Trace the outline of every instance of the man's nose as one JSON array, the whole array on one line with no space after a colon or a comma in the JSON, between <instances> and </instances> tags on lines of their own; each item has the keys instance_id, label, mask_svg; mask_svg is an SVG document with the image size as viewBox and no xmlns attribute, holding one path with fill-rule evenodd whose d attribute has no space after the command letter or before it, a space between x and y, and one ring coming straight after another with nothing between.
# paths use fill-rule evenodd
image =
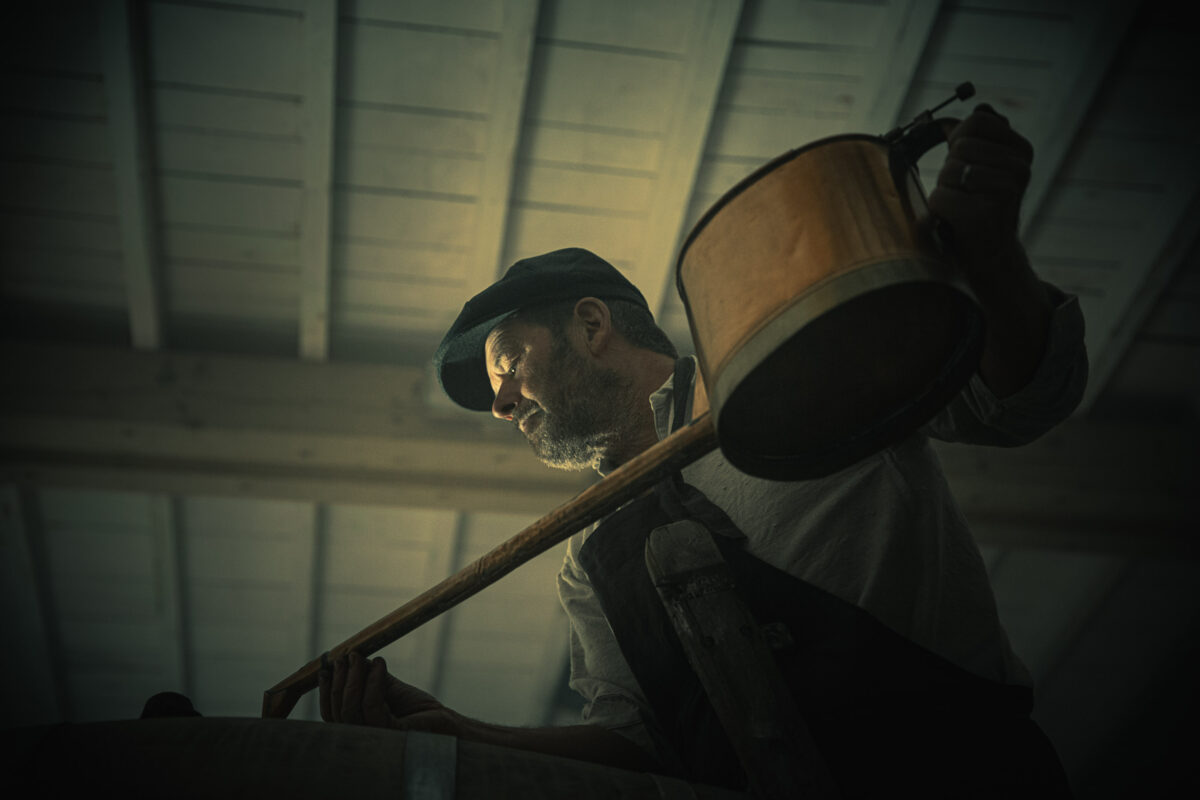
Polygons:
<instances>
[{"instance_id":1,"label":"man's nose","mask_svg":"<svg viewBox=\"0 0 1200 800\"><path fill-rule=\"evenodd\" d=\"M515 386L515 381L504 380L497 389L492 408L492 412L495 417L502 420L511 421L520 396L519 387Z\"/></svg>"}]
</instances>

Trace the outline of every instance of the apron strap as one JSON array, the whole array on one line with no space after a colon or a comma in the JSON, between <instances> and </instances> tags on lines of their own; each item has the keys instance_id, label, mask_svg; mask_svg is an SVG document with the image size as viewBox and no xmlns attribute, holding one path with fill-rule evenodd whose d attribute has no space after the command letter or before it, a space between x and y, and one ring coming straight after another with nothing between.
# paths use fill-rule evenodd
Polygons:
<instances>
[{"instance_id":1,"label":"apron strap","mask_svg":"<svg viewBox=\"0 0 1200 800\"><path fill-rule=\"evenodd\" d=\"M685 483L681 472L677 470L664 478L655 488L660 503L672 519L694 519L700 522L713 534L737 541L745 541L745 535L720 508L709 501L702 493ZM691 357L683 357L676 362L673 384L673 409L669 430L673 433L690 423L693 393L693 380L696 370L695 360Z\"/></svg>"}]
</instances>

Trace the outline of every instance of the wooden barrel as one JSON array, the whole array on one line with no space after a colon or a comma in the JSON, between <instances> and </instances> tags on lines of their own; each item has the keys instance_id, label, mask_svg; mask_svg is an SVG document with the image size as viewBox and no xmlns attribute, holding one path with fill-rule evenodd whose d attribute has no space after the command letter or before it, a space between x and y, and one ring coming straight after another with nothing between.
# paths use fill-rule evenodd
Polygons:
<instances>
[{"instance_id":1,"label":"wooden barrel","mask_svg":"<svg viewBox=\"0 0 1200 800\"><path fill-rule=\"evenodd\" d=\"M834 472L903 437L932 417L964 384L977 367L982 341L982 315L969 290L934 240L925 197L912 164L900 163L881 138L864 135L846 135L820 140L769 162L722 197L695 226L681 250L676 275L714 412L721 449L729 461L747 473L773 479L815 478Z\"/></svg>"},{"instance_id":2,"label":"wooden barrel","mask_svg":"<svg viewBox=\"0 0 1200 800\"><path fill-rule=\"evenodd\" d=\"M353 726L289 720L197 717L132 720L5 730L0 740L6 763L5 784L22 796L34 796L23 788L37 788L36 796L103 796L171 798L341 798L478 798L515 799L692 797L715 800L746 800L742 793L578 761L431 735Z\"/></svg>"}]
</instances>

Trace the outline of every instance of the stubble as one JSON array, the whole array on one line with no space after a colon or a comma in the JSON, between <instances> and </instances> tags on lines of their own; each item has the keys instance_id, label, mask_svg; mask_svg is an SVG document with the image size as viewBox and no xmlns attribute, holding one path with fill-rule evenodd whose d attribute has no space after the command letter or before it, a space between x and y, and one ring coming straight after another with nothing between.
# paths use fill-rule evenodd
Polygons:
<instances>
[{"instance_id":1,"label":"stubble","mask_svg":"<svg viewBox=\"0 0 1200 800\"><path fill-rule=\"evenodd\" d=\"M518 423L538 413L542 417L526 436L536 456L549 466L566 470L598 468L620 450L634 429L635 404L630 396L632 381L624 378L616 371L591 364L573 349L566 340L556 341L544 371L535 377L540 385L543 401L537 408L524 410L514 418Z\"/></svg>"}]
</instances>

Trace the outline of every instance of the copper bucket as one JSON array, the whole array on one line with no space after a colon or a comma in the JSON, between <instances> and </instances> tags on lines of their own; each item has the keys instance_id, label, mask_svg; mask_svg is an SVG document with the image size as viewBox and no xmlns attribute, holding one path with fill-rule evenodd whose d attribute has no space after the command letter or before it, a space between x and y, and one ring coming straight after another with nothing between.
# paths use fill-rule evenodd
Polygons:
<instances>
[{"instance_id":1,"label":"copper bucket","mask_svg":"<svg viewBox=\"0 0 1200 800\"><path fill-rule=\"evenodd\" d=\"M723 196L691 231L678 258L676 276L715 416L721 450L733 465L752 475L781 480L813 478L833 473L909 434L932 417L962 387L976 369L982 347L983 314L938 242L913 162L943 135L913 151L875 136L851 134L827 138L787 153L762 167Z\"/></svg>"}]
</instances>

